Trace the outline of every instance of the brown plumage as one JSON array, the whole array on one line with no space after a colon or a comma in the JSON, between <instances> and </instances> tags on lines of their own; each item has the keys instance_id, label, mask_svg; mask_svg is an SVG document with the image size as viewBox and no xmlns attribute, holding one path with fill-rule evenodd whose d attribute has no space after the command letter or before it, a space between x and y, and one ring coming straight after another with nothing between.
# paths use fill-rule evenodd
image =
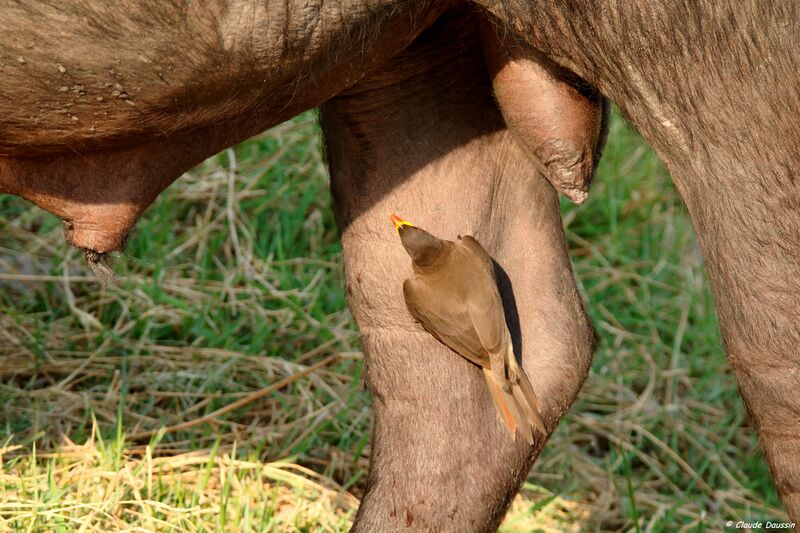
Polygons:
<instances>
[{"instance_id":1,"label":"brown plumage","mask_svg":"<svg viewBox=\"0 0 800 533\"><path fill-rule=\"evenodd\" d=\"M459 236L457 242L440 239L392 214L391 219L397 229L404 247L411 258L414 275L405 281L403 287L404 297L409 311L429 333L458 354L481 367L497 411L508 427L513 439L518 429L529 444L533 442L532 427L546 435L538 402L528 378L516 361L491 258L478 241L471 236Z\"/></svg>"}]
</instances>

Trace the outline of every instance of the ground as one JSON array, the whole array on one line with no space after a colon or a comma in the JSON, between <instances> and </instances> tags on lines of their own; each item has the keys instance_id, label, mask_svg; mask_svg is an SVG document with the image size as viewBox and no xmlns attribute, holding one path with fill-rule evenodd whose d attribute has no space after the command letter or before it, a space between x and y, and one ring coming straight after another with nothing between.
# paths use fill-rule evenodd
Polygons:
<instances>
[{"instance_id":1,"label":"ground","mask_svg":"<svg viewBox=\"0 0 800 533\"><path fill-rule=\"evenodd\" d=\"M361 379L363 364L356 331L343 296L340 247L331 209L315 116L309 113L208 160L179 179L147 212L113 266L118 279L104 287L64 243L60 221L19 199L0 196L0 530L277 531L346 531L363 489L369 453L370 403ZM562 202L570 253L600 341L592 371L577 401L554 434L501 530L510 532L600 530L721 531L727 521L785 518L723 352L701 256L684 208L659 160L626 124L615 115L608 145L588 202L580 208Z\"/></svg>"}]
</instances>

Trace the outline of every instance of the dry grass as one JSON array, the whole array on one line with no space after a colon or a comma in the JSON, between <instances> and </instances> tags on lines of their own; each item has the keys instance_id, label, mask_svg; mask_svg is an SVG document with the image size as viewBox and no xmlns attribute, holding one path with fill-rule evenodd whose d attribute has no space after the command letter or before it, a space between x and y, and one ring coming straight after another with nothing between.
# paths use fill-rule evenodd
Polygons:
<instances>
[{"instance_id":1,"label":"dry grass","mask_svg":"<svg viewBox=\"0 0 800 533\"><path fill-rule=\"evenodd\" d=\"M159 432L153 443L140 448L119 447L119 442L104 442L94 425L91 437L80 446L66 438L55 452L43 453L17 445L0 448L0 526L2 530L146 531L345 531L349 529L358 506L358 499L328 478L312 470L288 461L269 462L237 459L236 444L227 449L215 445L209 450L159 455L158 442L165 432ZM586 508L529 484L515 500L502 530L509 533L535 531L579 531L579 523L589 516Z\"/></svg>"},{"instance_id":2,"label":"dry grass","mask_svg":"<svg viewBox=\"0 0 800 533\"><path fill-rule=\"evenodd\" d=\"M78 445L66 440L55 453L13 455L20 447L0 448L0 457L11 455L5 462L0 481L5 489L0 496L0 527L5 530L154 531L258 531L317 530L340 531L346 529L358 503L357 499L326 478L308 469L289 462L262 462L236 459L235 447L230 450L219 449L155 456L150 445L145 446L143 455L136 455L95 438L96 432L84 445Z\"/></svg>"},{"instance_id":3,"label":"dry grass","mask_svg":"<svg viewBox=\"0 0 800 533\"><path fill-rule=\"evenodd\" d=\"M0 530L255 530L341 531L348 528L362 490L369 456L370 401L361 384L362 361L355 330L342 293L339 248L313 116L306 115L204 163L183 177L145 214L124 255L112 265L118 276L113 285L101 285L76 252L65 247L59 222L15 198L0 198L0 355L0 456ZM504 531L722 530L723 520L782 518L768 474L724 359L700 256L682 206L655 157L617 120L592 197L584 208L563 207L574 265L601 341L593 369L579 400L553 436L503 527Z\"/></svg>"}]
</instances>

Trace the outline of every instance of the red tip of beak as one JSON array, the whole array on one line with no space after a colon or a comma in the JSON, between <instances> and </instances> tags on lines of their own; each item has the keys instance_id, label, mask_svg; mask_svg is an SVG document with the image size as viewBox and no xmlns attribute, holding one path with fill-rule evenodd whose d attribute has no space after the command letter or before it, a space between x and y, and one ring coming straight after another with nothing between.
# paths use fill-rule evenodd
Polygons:
<instances>
[{"instance_id":1,"label":"red tip of beak","mask_svg":"<svg viewBox=\"0 0 800 533\"><path fill-rule=\"evenodd\" d=\"M408 226L412 228L415 226L407 220L404 220L398 216L393 213L389 215L389 220L391 220L394 225L394 229L396 229L399 234L400 230L403 226Z\"/></svg>"},{"instance_id":2,"label":"red tip of beak","mask_svg":"<svg viewBox=\"0 0 800 533\"><path fill-rule=\"evenodd\" d=\"M395 228L399 232L401 227L404 226L414 227L415 226L411 223L398 217L395 213L390 214L390 218Z\"/></svg>"}]
</instances>

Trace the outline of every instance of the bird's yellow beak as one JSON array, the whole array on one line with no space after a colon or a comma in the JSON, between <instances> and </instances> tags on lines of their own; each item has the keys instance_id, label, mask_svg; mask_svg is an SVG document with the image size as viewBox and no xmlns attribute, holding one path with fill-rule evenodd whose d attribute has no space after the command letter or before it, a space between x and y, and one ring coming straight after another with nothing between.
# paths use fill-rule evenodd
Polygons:
<instances>
[{"instance_id":1,"label":"bird's yellow beak","mask_svg":"<svg viewBox=\"0 0 800 533\"><path fill-rule=\"evenodd\" d=\"M395 213L390 214L390 218L395 228L399 232L401 227L404 226L415 227L414 224L400 218Z\"/></svg>"}]
</instances>

